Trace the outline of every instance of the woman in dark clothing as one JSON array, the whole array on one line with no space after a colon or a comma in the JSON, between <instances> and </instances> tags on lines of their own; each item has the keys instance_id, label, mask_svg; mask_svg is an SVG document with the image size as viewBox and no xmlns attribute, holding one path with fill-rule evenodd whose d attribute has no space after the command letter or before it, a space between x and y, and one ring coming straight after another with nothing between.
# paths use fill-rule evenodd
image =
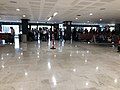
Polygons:
<instances>
[{"instance_id":1,"label":"woman in dark clothing","mask_svg":"<svg viewBox=\"0 0 120 90\"><path fill-rule=\"evenodd\" d=\"M11 38L10 42L13 43L14 43L14 39L15 31L13 28L14 27L10 27L11 31Z\"/></svg>"}]
</instances>

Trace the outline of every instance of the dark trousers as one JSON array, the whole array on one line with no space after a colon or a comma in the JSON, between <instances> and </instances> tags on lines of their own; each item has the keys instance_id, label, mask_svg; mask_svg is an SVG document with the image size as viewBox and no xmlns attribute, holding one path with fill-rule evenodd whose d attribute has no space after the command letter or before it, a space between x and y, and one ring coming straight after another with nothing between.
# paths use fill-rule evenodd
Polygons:
<instances>
[{"instance_id":1,"label":"dark trousers","mask_svg":"<svg viewBox=\"0 0 120 90\"><path fill-rule=\"evenodd\" d=\"M118 45L118 50L120 53L120 45Z\"/></svg>"}]
</instances>

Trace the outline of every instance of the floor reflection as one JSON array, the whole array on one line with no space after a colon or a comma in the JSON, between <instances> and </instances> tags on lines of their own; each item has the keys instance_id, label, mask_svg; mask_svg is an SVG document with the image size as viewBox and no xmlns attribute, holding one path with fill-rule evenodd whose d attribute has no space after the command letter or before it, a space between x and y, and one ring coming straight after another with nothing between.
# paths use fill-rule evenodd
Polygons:
<instances>
[{"instance_id":1,"label":"floor reflection","mask_svg":"<svg viewBox=\"0 0 120 90\"><path fill-rule=\"evenodd\" d=\"M15 49L20 49L20 47L19 36L16 36L14 39L15 45Z\"/></svg>"},{"instance_id":2,"label":"floor reflection","mask_svg":"<svg viewBox=\"0 0 120 90\"><path fill-rule=\"evenodd\" d=\"M9 88L7 89L3 89L10 86L15 88L13 89L16 90L22 90L20 89L27 90L79 90L120 90L120 75L119 71L120 63L120 55L114 51L113 51L112 47L103 47L91 45L87 43L73 42L71 45L70 42L60 42L56 41L55 50L50 49L52 45L52 41L45 42L41 41L31 42L24 43L20 42L18 37L15 37L15 43L11 45L5 45L5 47L1 47L0 50L0 90L13 90Z\"/></svg>"}]
</instances>

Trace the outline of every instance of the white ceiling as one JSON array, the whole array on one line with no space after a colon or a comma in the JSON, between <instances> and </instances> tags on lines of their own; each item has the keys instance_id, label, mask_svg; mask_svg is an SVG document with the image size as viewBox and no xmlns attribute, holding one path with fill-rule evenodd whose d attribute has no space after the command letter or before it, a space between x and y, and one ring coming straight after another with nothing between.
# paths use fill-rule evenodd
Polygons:
<instances>
[{"instance_id":1,"label":"white ceiling","mask_svg":"<svg viewBox=\"0 0 120 90\"><path fill-rule=\"evenodd\" d=\"M78 23L78 22L82 23L86 23L88 21L95 23L99 23L101 21L98 19L102 18L103 19L102 23L103 22L109 23L120 22L120 0L0 0L0 16L2 20L10 20L14 21L15 20L19 20L24 17L21 16L24 14L27 16L25 17L29 19L32 21L46 22L48 18L48 17L52 16L55 12L58 12L58 15L52 18L51 22L60 22L68 20ZM21 9L20 10L20 12L16 11L17 8ZM93 15L91 16L88 14L93 13ZM74 19L77 17L78 19L79 20ZM103 9L104 9L105 7L105 10L100 10ZM78 15L82 15L80 16L76 16Z\"/></svg>"}]
</instances>

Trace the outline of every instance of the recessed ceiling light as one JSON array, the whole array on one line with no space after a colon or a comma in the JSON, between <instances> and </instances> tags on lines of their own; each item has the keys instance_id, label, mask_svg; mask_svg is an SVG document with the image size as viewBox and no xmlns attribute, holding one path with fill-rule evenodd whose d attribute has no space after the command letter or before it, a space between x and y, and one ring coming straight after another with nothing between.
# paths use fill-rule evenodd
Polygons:
<instances>
[{"instance_id":1,"label":"recessed ceiling light","mask_svg":"<svg viewBox=\"0 0 120 90\"><path fill-rule=\"evenodd\" d=\"M91 21L86 21L89 23Z\"/></svg>"},{"instance_id":2,"label":"recessed ceiling light","mask_svg":"<svg viewBox=\"0 0 120 90\"><path fill-rule=\"evenodd\" d=\"M23 17L26 17L26 15L23 15Z\"/></svg>"},{"instance_id":3,"label":"recessed ceiling light","mask_svg":"<svg viewBox=\"0 0 120 90\"><path fill-rule=\"evenodd\" d=\"M94 13L90 13L90 16L94 15L92 14Z\"/></svg>"},{"instance_id":4,"label":"recessed ceiling light","mask_svg":"<svg viewBox=\"0 0 120 90\"><path fill-rule=\"evenodd\" d=\"M39 23L38 20L37 23Z\"/></svg>"},{"instance_id":5,"label":"recessed ceiling light","mask_svg":"<svg viewBox=\"0 0 120 90\"><path fill-rule=\"evenodd\" d=\"M102 21L102 19L99 20Z\"/></svg>"},{"instance_id":6,"label":"recessed ceiling light","mask_svg":"<svg viewBox=\"0 0 120 90\"><path fill-rule=\"evenodd\" d=\"M76 20L78 19L77 17Z\"/></svg>"},{"instance_id":7,"label":"recessed ceiling light","mask_svg":"<svg viewBox=\"0 0 120 90\"><path fill-rule=\"evenodd\" d=\"M52 15L55 16L59 13L57 12L56 12Z\"/></svg>"},{"instance_id":8,"label":"recessed ceiling light","mask_svg":"<svg viewBox=\"0 0 120 90\"><path fill-rule=\"evenodd\" d=\"M16 11L20 11L19 7L17 10L16 8Z\"/></svg>"}]
</instances>

